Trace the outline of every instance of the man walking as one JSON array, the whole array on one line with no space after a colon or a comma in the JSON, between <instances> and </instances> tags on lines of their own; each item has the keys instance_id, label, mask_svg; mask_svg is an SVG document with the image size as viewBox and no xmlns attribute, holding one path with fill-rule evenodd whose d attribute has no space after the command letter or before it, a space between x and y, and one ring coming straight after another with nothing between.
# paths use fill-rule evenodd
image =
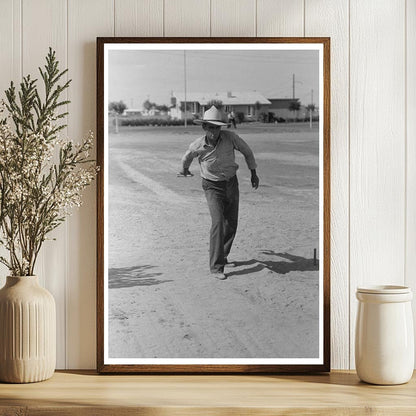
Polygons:
<instances>
[{"instance_id":1,"label":"man walking","mask_svg":"<svg viewBox=\"0 0 416 416\"><path fill-rule=\"evenodd\" d=\"M228 113L228 123L229 121L228 128L230 128L232 124L235 130L237 127L236 128L236 123L234 111L232 111Z\"/></svg>"},{"instance_id":2,"label":"man walking","mask_svg":"<svg viewBox=\"0 0 416 416\"><path fill-rule=\"evenodd\" d=\"M256 162L252 151L245 141L233 132L220 129L226 125L223 113L213 106L205 112L202 120L195 120L195 124L201 124L205 134L191 144L182 159L182 169L180 176L192 176L189 169L193 159L198 158L202 180L202 187L205 193L212 221L210 233L210 252L209 256L210 270L213 276L218 279L223 280L227 278L224 271L237 229L238 219L239 195L238 181L236 174L238 166L235 162L235 150L240 151L244 156L248 167L251 171L251 183L253 188L257 189L259 185L259 179L256 173Z\"/></svg>"}]
</instances>

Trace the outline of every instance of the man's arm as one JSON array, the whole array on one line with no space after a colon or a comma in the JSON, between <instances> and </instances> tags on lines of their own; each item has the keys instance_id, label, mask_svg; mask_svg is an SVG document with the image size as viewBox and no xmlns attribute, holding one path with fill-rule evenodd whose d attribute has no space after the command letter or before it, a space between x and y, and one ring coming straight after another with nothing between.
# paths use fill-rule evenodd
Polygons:
<instances>
[{"instance_id":1,"label":"man's arm","mask_svg":"<svg viewBox=\"0 0 416 416\"><path fill-rule=\"evenodd\" d=\"M256 173L257 166L254 155L251 149L248 145L242 138L235 134L234 133L233 138L234 147L244 155L247 165L251 172L251 182L253 189L257 189L259 185L259 179Z\"/></svg>"},{"instance_id":2,"label":"man's arm","mask_svg":"<svg viewBox=\"0 0 416 416\"><path fill-rule=\"evenodd\" d=\"M251 169L251 183L253 188L256 189L258 188L259 184L259 179L256 173L256 169Z\"/></svg>"},{"instance_id":3,"label":"man's arm","mask_svg":"<svg viewBox=\"0 0 416 416\"><path fill-rule=\"evenodd\" d=\"M181 176L193 176L193 175L189 170L189 168L193 160L196 156L195 152L190 147L182 158L181 163L182 161L182 169L179 173L178 175Z\"/></svg>"}]
</instances>

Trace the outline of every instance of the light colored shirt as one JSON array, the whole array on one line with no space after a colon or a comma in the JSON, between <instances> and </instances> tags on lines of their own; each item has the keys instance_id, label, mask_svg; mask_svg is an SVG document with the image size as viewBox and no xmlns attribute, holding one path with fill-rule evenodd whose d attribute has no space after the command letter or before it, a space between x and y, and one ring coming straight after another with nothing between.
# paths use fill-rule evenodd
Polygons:
<instances>
[{"instance_id":1,"label":"light colored shirt","mask_svg":"<svg viewBox=\"0 0 416 416\"><path fill-rule=\"evenodd\" d=\"M219 138L215 146L210 145L207 141L205 136L198 138L191 144L182 159L183 168L188 169L194 158L198 158L200 168L201 176L206 179L214 181L222 181L231 179L236 173L239 167L235 160L235 150L239 151L244 155L248 168L251 170L257 167L253 153L249 146L243 139L233 132L229 131L221 131Z\"/></svg>"}]
</instances>

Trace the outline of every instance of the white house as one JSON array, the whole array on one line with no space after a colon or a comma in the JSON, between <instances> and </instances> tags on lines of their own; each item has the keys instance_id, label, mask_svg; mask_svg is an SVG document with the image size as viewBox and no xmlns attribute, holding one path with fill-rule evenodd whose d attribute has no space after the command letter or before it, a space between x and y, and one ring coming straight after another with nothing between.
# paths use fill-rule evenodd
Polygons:
<instances>
[{"instance_id":1,"label":"white house","mask_svg":"<svg viewBox=\"0 0 416 416\"><path fill-rule=\"evenodd\" d=\"M200 118L207 108L207 104L212 100L221 101L223 109L226 113L231 111L243 113L246 119L255 119L257 115L262 112L266 112L271 102L258 91L243 91L239 92L231 91L226 92L189 92L186 96L187 109L186 118ZM185 118L185 97L184 93L174 93L172 97L173 106L170 111L171 118L180 119Z\"/></svg>"}]
</instances>

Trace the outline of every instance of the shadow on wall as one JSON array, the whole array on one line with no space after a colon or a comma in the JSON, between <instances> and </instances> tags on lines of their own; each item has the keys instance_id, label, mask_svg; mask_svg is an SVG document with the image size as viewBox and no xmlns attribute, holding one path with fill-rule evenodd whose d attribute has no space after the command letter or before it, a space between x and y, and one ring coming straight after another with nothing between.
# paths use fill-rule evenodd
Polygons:
<instances>
[{"instance_id":1,"label":"shadow on wall","mask_svg":"<svg viewBox=\"0 0 416 416\"><path fill-rule=\"evenodd\" d=\"M124 268L115 268L109 269L109 281L108 285L109 289L118 288L123 288L141 286L150 286L157 285L168 282L172 282L172 280L159 280L154 278L163 274L161 273L153 272L149 270L156 268L155 266L147 265L143 265L141 266L136 266Z\"/></svg>"}]
</instances>

